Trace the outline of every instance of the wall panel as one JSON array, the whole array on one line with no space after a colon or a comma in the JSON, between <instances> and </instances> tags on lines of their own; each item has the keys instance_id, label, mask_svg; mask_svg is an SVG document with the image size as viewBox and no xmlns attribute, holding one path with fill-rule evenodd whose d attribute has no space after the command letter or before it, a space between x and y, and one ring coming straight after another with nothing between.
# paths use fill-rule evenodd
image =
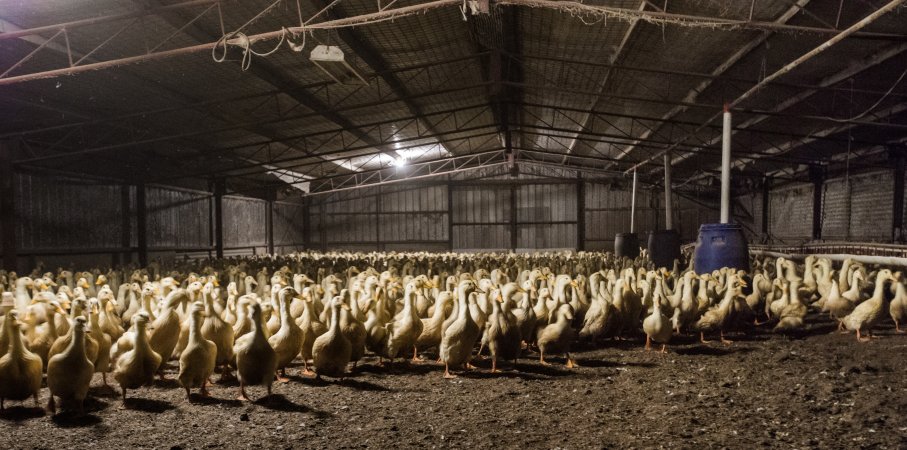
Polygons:
<instances>
[{"instance_id":1,"label":"wall panel","mask_svg":"<svg viewBox=\"0 0 907 450\"><path fill-rule=\"evenodd\" d=\"M267 204L265 200L244 197L224 196L223 204L224 248L267 246L267 230L266 226Z\"/></svg>"}]
</instances>

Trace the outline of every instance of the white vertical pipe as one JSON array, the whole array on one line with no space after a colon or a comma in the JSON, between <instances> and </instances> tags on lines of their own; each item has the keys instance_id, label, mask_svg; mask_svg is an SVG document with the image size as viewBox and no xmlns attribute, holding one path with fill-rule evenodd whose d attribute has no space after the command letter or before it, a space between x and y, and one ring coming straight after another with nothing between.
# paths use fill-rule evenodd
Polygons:
<instances>
[{"instance_id":1,"label":"white vertical pipe","mask_svg":"<svg viewBox=\"0 0 907 450\"><path fill-rule=\"evenodd\" d=\"M664 158L665 192L665 230L669 230L673 229L673 224L672 219L673 215L672 192L671 167L671 157L670 153L665 153Z\"/></svg>"},{"instance_id":2,"label":"white vertical pipe","mask_svg":"<svg viewBox=\"0 0 907 450\"><path fill-rule=\"evenodd\" d=\"M731 154L731 114L726 104L723 116L722 153L721 186L721 194L720 223L724 224L729 223L730 203L730 176Z\"/></svg>"},{"instance_id":3,"label":"white vertical pipe","mask_svg":"<svg viewBox=\"0 0 907 450\"><path fill-rule=\"evenodd\" d=\"M633 179L631 201L631 209L630 228L630 232L633 233L635 232L635 217L636 201L637 179L637 173L634 169L633 175Z\"/></svg>"}]
</instances>

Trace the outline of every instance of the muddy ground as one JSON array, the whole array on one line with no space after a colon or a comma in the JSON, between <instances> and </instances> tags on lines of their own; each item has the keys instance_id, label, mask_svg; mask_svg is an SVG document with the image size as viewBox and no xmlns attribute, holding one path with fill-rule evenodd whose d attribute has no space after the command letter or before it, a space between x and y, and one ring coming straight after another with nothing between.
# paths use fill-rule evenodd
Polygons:
<instances>
[{"instance_id":1,"label":"muddy ground","mask_svg":"<svg viewBox=\"0 0 907 450\"><path fill-rule=\"evenodd\" d=\"M838 335L831 323L812 318L808 331L799 337L775 336L759 329L728 335L736 341L728 347L718 342L701 344L692 336L675 337L667 355L643 351L642 340L608 341L597 347L580 346L575 353L581 368L567 370L560 358L547 368L530 359L521 359L515 368L498 375L488 374L489 361L478 361L480 369L453 380L442 379L443 367L432 363L379 367L376 360L368 357L354 376L338 384L293 376L290 383L275 385L275 396L250 404L238 402L236 384L216 385L212 389L213 398L187 403L175 381L158 382L155 386L130 392L125 409L114 391L95 386L86 417L66 413L52 417L28 403L12 403L0 416L0 448L349 448L409 448L414 447L501 448L744 448L763 447L804 448L907 448L907 335L896 335L890 327L883 327L874 341L859 345L853 335ZM264 395L263 387L250 390L253 399ZM175 362L170 362L170 377L176 373ZM46 402L48 391L43 389L40 402Z\"/></svg>"}]
</instances>

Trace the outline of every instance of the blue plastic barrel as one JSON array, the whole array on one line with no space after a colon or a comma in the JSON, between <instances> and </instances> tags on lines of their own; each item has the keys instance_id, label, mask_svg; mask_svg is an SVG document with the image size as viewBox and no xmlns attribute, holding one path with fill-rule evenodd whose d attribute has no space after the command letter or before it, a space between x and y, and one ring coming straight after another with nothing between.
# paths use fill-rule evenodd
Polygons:
<instances>
[{"instance_id":1,"label":"blue plastic barrel","mask_svg":"<svg viewBox=\"0 0 907 450\"><path fill-rule=\"evenodd\" d=\"M702 274L726 267L746 270L750 269L748 249L748 245L741 226L737 224L713 224L701 224L697 243L694 252L694 269L697 274Z\"/></svg>"},{"instance_id":2,"label":"blue plastic barrel","mask_svg":"<svg viewBox=\"0 0 907 450\"><path fill-rule=\"evenodd\" d=\"M618 257L625 257L633 259L639 256L640 250L639 240L637 234L633 233L618 233L615 237L615 242L614 246L615 250L615 255Z\"/></svg>"},{"instance_id":3,"label":"blue plastic barrel","mask_svg":"<svg viewBox=\"0 0 907 450\"><path fill-rule=\"evenodd\" d=\"M681 260L680 241L679 233L675 230L661 230L659 231L653 231L649 233L648 242L648 248L649 258L656 268L665 268L672 269L675 259Z\"/></svg>"}]
</instances>

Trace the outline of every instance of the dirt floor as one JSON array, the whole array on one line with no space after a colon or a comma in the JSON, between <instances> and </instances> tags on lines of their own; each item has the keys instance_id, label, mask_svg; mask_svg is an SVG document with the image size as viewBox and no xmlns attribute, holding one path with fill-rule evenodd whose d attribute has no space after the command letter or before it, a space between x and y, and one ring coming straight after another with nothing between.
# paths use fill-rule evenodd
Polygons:
<instances>
[{"instance_id":1,"label":"dirt floor","mask_svg":"<svg viewBox=\"0 0 907 450\"><path fill-rule=\"evenodd\" d=\"M0 448L290 448L498 447L507 448L751 448L755 447L812 448L907 448L907 337L885 326L871 343L858 344L853 335L837 334L832 324L812 317L806 334L795 338L773 335L757 329L729 335L735 342L728 347L718 342L700 344L694 336L675 338L666 355L643 351L641 340L607 341L598 348L579 346L575 354L581 367L570 371L559 357L547 368L530 359L520 360L515 369L496 375L488 374L489 361L478 361L480 369L453 380L442 379L443 368L433 362L384 368L368 357L357 374L341 383L319 382L294 376L290 383L275 385L275 396L248 404L238 402L236 384L213 386L211 399L196 398L188 404L174 380L131 392L124 409L113 390L93 387L86 417L75 417L68 412L52 418L30 402L9 404L0 417ZM255 398L265 395L263 388L253 388L249 394ZM47 389L42 390L41 402L46 402Z\"/></svg>"}]
</instances>

